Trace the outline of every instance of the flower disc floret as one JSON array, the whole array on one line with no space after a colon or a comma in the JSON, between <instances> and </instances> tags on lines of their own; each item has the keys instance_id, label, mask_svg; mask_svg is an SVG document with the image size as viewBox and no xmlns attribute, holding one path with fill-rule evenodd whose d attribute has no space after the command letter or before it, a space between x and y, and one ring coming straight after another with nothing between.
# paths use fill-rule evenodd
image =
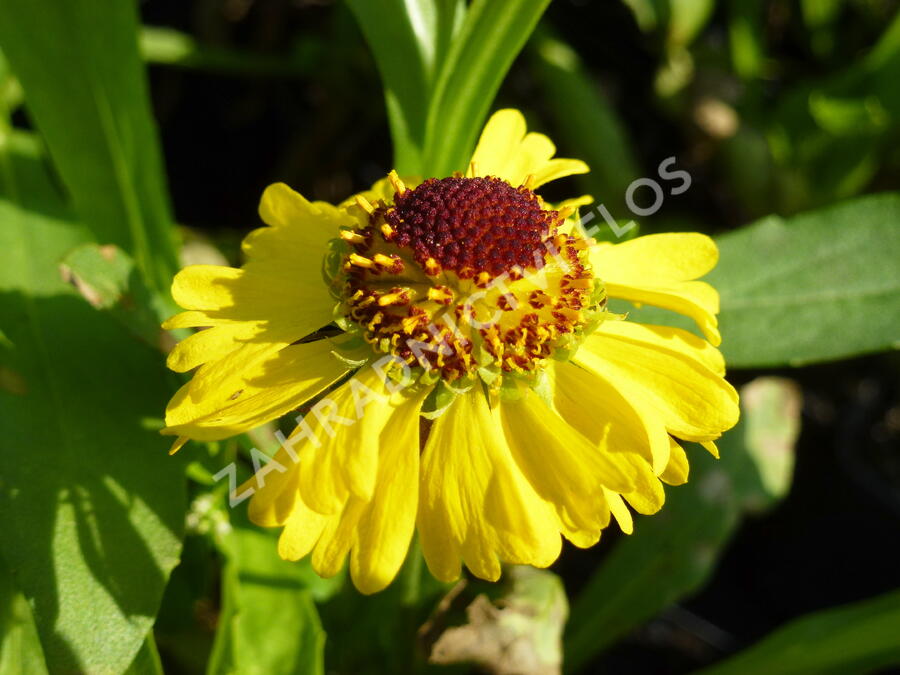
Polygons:
<instances>
[{"instance_id":1,"label":"flower disc floret","mask_svg":"<svg viewBox=\"0 0 900 675\"><path fill-rule=\"evenodd\" d=\"M412 367L424 370L426 378L440 377L448 381L479 376L493 386L499 386L506 376L532 377L546 359L570 355L588 329L602 318L605 296L602 284L594 278L586 253L588 242L578 235L564 232L565 214L547 207L526 185L514 186L497 178L455 177L429 180L409 190L397 178L392 202L361 203L367 215L360 227L341 234L350 249L344 259L341 278L342 312L363 338L381 352L393 355Z\"/></svg>"}]
</instances>

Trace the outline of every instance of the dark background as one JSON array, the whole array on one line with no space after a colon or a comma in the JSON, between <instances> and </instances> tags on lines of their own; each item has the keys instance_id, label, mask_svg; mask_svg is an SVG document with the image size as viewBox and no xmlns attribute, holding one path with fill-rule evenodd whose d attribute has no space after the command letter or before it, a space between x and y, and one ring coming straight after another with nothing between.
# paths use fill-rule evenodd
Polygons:
<instances>
[{"instance_id":1,"label":"dark background","mask_svg":"<svg viewBox=\"0 0 900 675\"><path fill-rule=\"evenodd\" d=\"M374 63L351 15L340 3L278 0L197 0L177 3L148 0L141 7L144 24L173 27L192 35L203 47L241 49L253 56L242 73L208 64L200 67L151 66L151 92L162 140L177 222L212 239L235 263L239 238L259 222L254 210L264 186L282 180L310 198L339 201L377 179L391 169L391 150L380 83ZM900 361L894 354L792 370L767 371L797 379L804 392L803 429L797 449L795 478L789 497L767 516L746 521L726 550L716 573L702 592L623 640L595 665L616 673L684 673L752 643L788 620L809 612L870 597L900 585ZM713 143L691 122L691 97L736 86L725 56L726 27L721 6L694 45L697 73L686 94L663 101L654 90L654 78L664 56L659 38L641 32L630 11L621 2L555 1L543 25L571 44L616 110L642 167L650 176L661 159L673 155L690 170L694 182L686 194L667 200L650 228L682 227L717 233L770 213L785 212L777 199L749 202L737 195ZM881 2L879 11L850 1L842 12L838 37L827 51L812 49L796 2L767 2L765 29L768 58L778 66L755 89L756 106L764 109L800 83L827 77L855 59L876 40L897 3ZM525 50L508 77L496 103L525 109L531 125L559 139ZM571 598L611 547L615 533L599 546L582 552L570 547L554 568L562 576ZM864 190L868 193L900 187L900 157L889 151ZM737 385L761 373L735 371L730 376ZM579 148L559 143L561 155L579 157Z\"/></svg>"}]
</instances>

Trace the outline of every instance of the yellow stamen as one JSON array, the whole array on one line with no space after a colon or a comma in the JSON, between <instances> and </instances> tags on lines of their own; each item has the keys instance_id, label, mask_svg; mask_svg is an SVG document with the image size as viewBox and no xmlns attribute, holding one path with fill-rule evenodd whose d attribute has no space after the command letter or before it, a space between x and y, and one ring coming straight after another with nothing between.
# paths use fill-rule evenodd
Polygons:
<instances>
[{"instance_id":1,"label":"yellow stamen","mask_svg":"<svg viewBox=\"0 0 900 675\"><path fill-rule=\"evenodd\" d=\"M524 180L521 186L529 190L532 190L535 182L536 182L536 176L533 174L528 174Z\"/></svg>"},{"instance_id":2,"label":"yellow stamen","mask_svg":"<svg viewBox=\"0 0 900 675\"><path fill-rule=\"evenodd\" d=\"M367 325L367 327L370 331L375 329L375 326L382 322L383 318L382 312L377 312L372 318L370 322Z\"/></svg>"},{"instance_id":3,"label":"yellow stamen","mask_svg":"<svg viewBox=\"0 0 900 675\"><path fill-rule=\"evenodd\" d=\"M402 195L407 189L405 185L398 175L396 171L392 170L388 176L389 181L392 186L394 190L395 194Z\"/></svg>"},{"instance_id":4,"label":"yellow stamen","mask_svg":"<svg viewBox=\"0 0 900 675\"><path fill-rule=\"evenodd\" d=\"M420 322L420 318L417 316L408 316L403 318L401 322L402 327L405 332L410 333L417 327Z\"/></svg>"},{"instance_id":5,"label":"yellow stamen","mask_svg":"<svg viewBox=\"0 0 900 675\"><path fill-rule=\"evenodd\" d=\"M380 253L376 253L373 257L374 261L378 264L385 267L393 267L397 260L386 255Z\"/></svg>"},{"instance_id":6,"label":"yellow stamen","mask_svg":"<svg viewBox=\"0 0 900 675\"><path fill-rule=\"evenodd\" d=\"M362 195L357 195L355 200L357 205L370 215L375 211L375 207Z\"/></svg>"},{"instance_id":7,"label":"yellow stamen","mask_svg":"<svg viewBox=\"0 0 900 675\"><path fill-rule=\"evenodd\" d=\"M425 271L427 275L434 276L441 272L441 268L435 259L430 257L425 262Z\"/></svg>"},{"instance_id":8,"label":"yellow stamen","mask_svg":"<svg viewBox=\"0 0 900 675\"><path fill-rule=\"evenodd\" d=\"M588 289L592 288L593 282L591 279L585 278L570 279L564 278L561 281L561 287L568 287L580 289Z\"/></svg>"},{"instance_id":9,"label":"yellow stamen","mask_svg":"<svg viewBox=\"0 0 900 675\"><path fill-rule=\"evenodd\" d=\"M339 236L345 241L351 244L360 244L365 242L365 237L351 230L340 230Z\"/></svg>"},{"instance_id":10,"label":"yellow stamen","mask_svg":"<svg viewBox=\"0 0 900 675\"><path fill-rule=\"evenodd\" d=\"M383 223L380 228L383 236L386 241L391 241L392 237L393 239L394 232L393 228L387 223Z\"/></svg>"},{"instance_id":11,"label":"yellow stamen","mask_svg":"<svg viewBox=\"0 0 900 675\"><path fill-rule=\"evenodd\" d=\"M467 175L470 177L474 177L477 176L477 163L473 160L469 163Z\"/></svg>"},{"instance_id":12,"label":"yellow stamen","mask_svg":"<svg viewBox=\"0 0 900 675\"><path fill-rule=\"evenodd\" d=\"M349 257L349 261L351 265L352 265L369 269L373 268L375 266L375 262L370 259L355 253L351 253Z\"/></svg>"},{"instance_id":13,"label":"yellow stamen","mask_svg":"<svg viewBox=\"0 0 900 675\"><path fill-rule=\"evenodd\" d=\"M400 291L402 292L394 292L383 295L378 299L378 305L384 307L390 305L401 305L408 304L410 300L409 293Z\"/></svg>"},{"instance_id":14,"label":"yellow stamen","mask_svg":"<svg viewBox=\"0 0 900 675\"><path fill-rule=\"evenodd\" d=\"M454 298L451 290L445 286L441 286L439 287L430 287L427 292L428 299L442 304L449 303Z\"/></svg>"}]
</instances>

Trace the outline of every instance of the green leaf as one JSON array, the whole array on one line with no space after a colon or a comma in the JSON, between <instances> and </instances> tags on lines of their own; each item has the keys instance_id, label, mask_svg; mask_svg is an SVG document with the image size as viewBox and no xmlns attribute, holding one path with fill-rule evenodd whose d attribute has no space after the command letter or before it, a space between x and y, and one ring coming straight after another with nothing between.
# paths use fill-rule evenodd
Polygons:
<instances>
[{"instance_id":1,"label":"green leaf","mask_svg":"<svg viewBox=\"0 0 900 675\"><path fill-rule=\"evenodd\" d=\"M132 255L153 288L166 291L177 266L167 193L141 58L138 52L135 2L29 0L0 3L0 44L24 90L28 112L44 138L64 184L72 198L77 212L101 244L114 243Z\"/></svg>"},{"instance_id":2,"label":"green leaf","mask_svg":"<svg viewBox=\"0 0 900 675\"><path fill-rule=\"evenodd\" d=\"M497 91L513 61L521 50L550 0L474 0L457 35L453 41L436 81L429 111L425 138L423 171L425 175L442 176L465 168Z\"/></svg>"},{"instance_id":3,"label":"green leaf","mask_svg":"<svg viewBox=\"0 0 900 675\"><path fill-rule=\"evenodd\" d=\"M781 456L785 447L790 454L799 429L799 405L793 384L770 378L761 378L742 390L742 422L719 441L721 460L714 459L697 446L690 448L690 477L687 485L666 489L666 503L659 513L636 521L634 534L621 541L584 588L573 604L565 640L565 665L567 672L575 672L597 654L633 628L656 615L661 610L701 587L712 572L719 554L737 527L742 513L770 507L785 494L782 486L789 484L792 465ZM772 399L792 402L779 409L769 403ZM763 388L765 396L754 395L749 387ZM763 447L753 447L762 440ZM779 489L772 489L773 480Z\"/></svg>"},{"instance_id":4,"label":"green leaf","mask_svg":"<svg viewBox=\"0 0 900 675\"><path fill-rule=\"evenodd\" d=\"M5 430L0 447L0 518L5 524L2 552L15 583L31 605L49 672L122 672L130 665L152 626L166 580L179 555L184 506L183 464L166 456L166 442L153 429L173 388L166 378L161 354L135 339L110 316L96 310L60 277L59 264L68 251L91 240L89 230L71 220L42 165L34 156L10 153L11 143L0 149L0 268L0 321L10 345L3 352L4 363L19 376L20 388L0 390L0 426Z\"/></svg>"},{"instance_id":5,"label":"green leaf","mask_svg":"<svg viewBox=\"0 0 900 675\"><path fill-rule=\"evenodd\" d=\"M721 292L722 349L730 366L744 368L804 364L845 358L900 347L900 220L900 193L862 197L830 208L783 219L774 216L718 239L720 262L707 279Z\"/></svg>"},{"instance_id":6,"label":"green leaf","mask_svg":"<svg viewBox=\"0 0 900 675\"><path fill-rule=\"evenodd\" d=\"M46 675L47 671L31 610L26 599L15 585L9 569L0 558L0 672L12 675Z\"/></svg>"},{"instance_id":7,"label":"green leaf","mask_svg":"<svg viewBox=\"0 0 900 675\"><path fill-rule=\"evenodd\" d=\"M441 64L465 11L465 3L458 0L348 0L348 5L352 9L374 55L384 84L386 103L394 148L394 167L402 174L420 175L423 171L422 159L429 102L435 73Z\"/></svg>"},{"instance_id":8,"label":"green leaf","mask_svg":"<svg viewBox=\"0 0 900 675\"><path fill-rule=\"evenodd\" d=\"M152 631L148 635L134 660L125 673L125 675L164 675L160 658Z\"/></svg>"},{"instance_id":9,"label":"green leaf","mask_svg":"<svg viewBox=\"0 0 900 675\"><path fill-rule=\"evenodd\" d=\"M270 533L240 521L225 538L227 560L223 573L223 608L215 643L207 672L211 675L230 673L245 675L295 675L320 674L324 672L323 654L325 638L313 600L307 565L283 561L276 555L277 538Z\"/></svg>"},{"instance_id":10,"label":"green leaf","mask_svg":"<svg viewBox=\"0 0 900 675\"><path fill-rule=\"evenodd\" d=\"M166 306L159 302L144 284L131 258L115 245L99 245L91 243L81 246L68 253L60 265L60 270L64 279L73 285L88 302L96 308L106 310L135 335L155 347L163 347L168 336L160 327L160 323L166 316Z\"/></svg>"},{"instance_id":11,"label":"green leaf","mask_svg":"<svg viewBox=\"0 0 900 675\"><path fill-rule=\"evenodd\" d=\"M747 673L766 673L770 675L805 675L809 673L820 675L848 675L872 673L886 667L900 665L900 589L876 598L815 613L790 622L750 648L723 662L701 671L702 675L743 675Z\"/></svg>"}]
</instances>

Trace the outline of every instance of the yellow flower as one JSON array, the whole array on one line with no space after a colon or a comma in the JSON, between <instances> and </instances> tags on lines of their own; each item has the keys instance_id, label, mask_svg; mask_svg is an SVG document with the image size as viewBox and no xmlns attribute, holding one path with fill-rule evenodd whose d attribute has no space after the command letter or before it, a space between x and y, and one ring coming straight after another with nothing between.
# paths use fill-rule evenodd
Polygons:
<instances>
[{"instance_id":1,"label":"yellow flower","mask_svg":"<svg viewBox=\"0 0 900 675\"><path fill-rule=\"evenodd\" d=\"M459 577L462 563L481 579L497 579L503 562L548 566L559 556L562 536L581 548L595 544L612 517L626 533L632 530L631 510L650 515L664 504L663 482L677 485L687 480L688 461L677 439L702 443L715 454L714 441L738 420L738 398L725 379L716 323L718 295L700 280L717 262L716 245L702 234L654 234L620 244L593 244L576 225L574 203L550 207L533 190L556 178L588 171L580 160L554 158L555 148L546 136L527 132L520 112L503 109L488 121L466 174L420 182L391 176L339 206L308 201L281 183L267 188L259 210L266 226L251 233L242 244L247 263L240 269L199 265L181 270L173 284L173 297L186 310L167 321L164 327L205 327L172 350L168 365L176 371L198 370L167 407L165 433L177 435L176 448L187 438L214 440L240 433L315 401L259 480L249 480L251 520L263 526L280 526L279 554L292 561L312 553L312 566L323 576L336 574L350 556L350 575L363 593L379 591L395 577L417 528L429 570L442 581ZM708 340L679 329L637 324L606 310L607 296L663 307L692 317Z\"/></svg>"}]
</instances>

